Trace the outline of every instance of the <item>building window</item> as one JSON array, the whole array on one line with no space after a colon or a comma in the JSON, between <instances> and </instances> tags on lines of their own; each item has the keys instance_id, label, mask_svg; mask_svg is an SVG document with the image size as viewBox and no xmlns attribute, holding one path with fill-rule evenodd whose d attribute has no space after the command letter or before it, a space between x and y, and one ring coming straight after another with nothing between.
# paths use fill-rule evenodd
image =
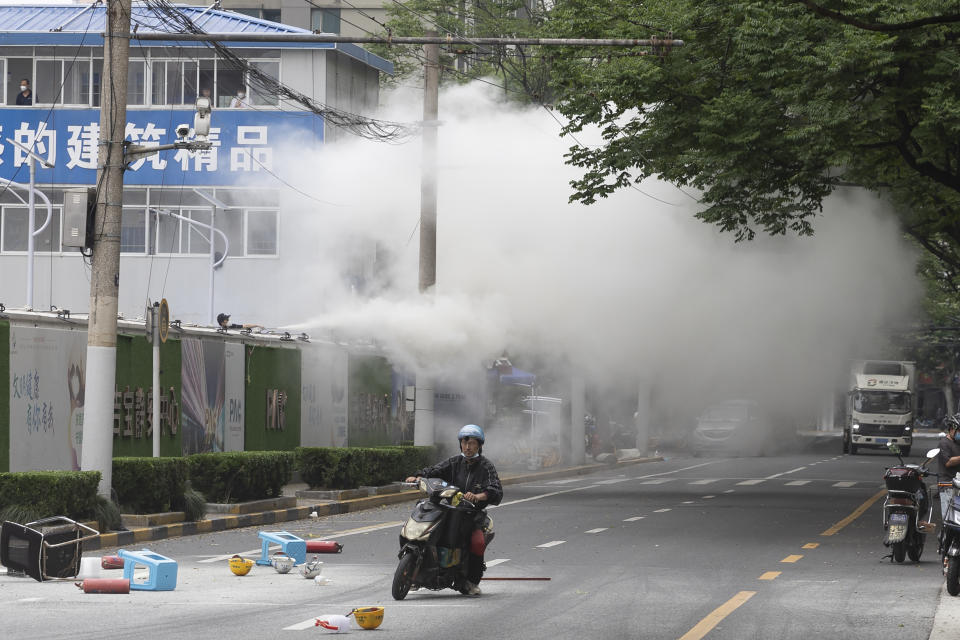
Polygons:
<instances>
[{"instance_id":1,"label":"building window","mask_svg":"<svg viewBox=\"0 0 960 640\"><path fill-rule=\"evenodd\" d=\"M277 211L261 210L249 210L247 214L247 242L246 255L277 255L278 215Z\"/></svg>"},{"instance_id":2,"label":"building window","mask_svg":"<svg viewBox=\"0 0 960 640\"><path fill-rule=\"evenodd\" d=\"M146 64L145 60L130 60L128 68L127 93L127 105L144 105L146 94Z\"/></svg>"},{"instance_id":3,"label":"building window","mask_svg":"<svg viewBox=\"0 0 960 640\"><path fill-rule=\"evenodd\" d=\"M22 206L4 206L2 211L2 252L19 252L28 250L28 232L29 208ZM34 237L34 251L39 252L60 252L60 207L53 207L49 224L42 233ZM38 228L46 221L47 210L45 205L35 207L34 228Z\"/></svg>"},{"instance_id":4,"label":"building window","mask_svg":"<svg viewBox=\"0 0 960 640\"><path fill-rule=\"evenodd\" d=\"M146 253L146 213L143 208L125 208L122 213L121 232L121 253L143 254Z\"/></svg>"},{"instance_id":5,"label":"building window","mask_svg":"<svg viewBox=\"0 0 960 640\"><path fill-rule=\"evenodd\" d=\"M50 104L62 101L61 91L63 60L36 60L36 79L31 84L35 93L33 104Z\"/></svg>"},{"instance_id":6,"label":"building window","mask_svg":"<svg viewBox=\"0 0 960 640\"><path fill-rule=\"evenodd\" d=\"M280 103L277 93L267 92L255 82L248 81L248 85L250 89L249 97L252 104L256 106L276 106ZM279 62L273 61L250 61L250 66L256 69L265 75L279 82Z\"/></svg>"},{"instance_id":7,"label":"building window","mask_svg":"<svg viewBox=\"0 0 960 640\"><path fill-rule=\"evenodd\" d=\"M320 8L311 10L311 30L325 33L340 34L341 10L338 8Z\"/></svg>"}]
</instances>

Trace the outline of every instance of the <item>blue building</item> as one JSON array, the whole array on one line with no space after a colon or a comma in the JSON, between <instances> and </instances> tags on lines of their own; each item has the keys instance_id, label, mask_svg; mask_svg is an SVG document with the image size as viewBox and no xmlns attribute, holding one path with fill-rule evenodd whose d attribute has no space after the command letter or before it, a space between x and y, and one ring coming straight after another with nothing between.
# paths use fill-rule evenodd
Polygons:
<instances>
[{"instance_id":1,"label":"blue building","mask_svg":"<svg viewBox=\"0 0 960 640\"><path fill-rule=\"evenodd\" d=\"M188 322L207 323L209 296L207 285L211 252L209 233L189 221L215 225L229 240L229 250L215 284L235 316L275 326L283 320L273 314L283 293L274 283L311 249L296 223L291 191L275 171L278 150L293 140L299 149L328 144L347 134L329 125L321 116L285 99L251 76L257 72L338 111L371 116L378 104L380 74L393 72L390 63L355 45L305 42L228 42L229 51L240 59L240 65L203 43L180 43L172 32L169 40L141 40L136 34L171 31L169 19L136 2L133 9L127 100L127 140L142 145L173 143L179 123L192 123L197 95L204 94L212 98L211 151L167 151L133 159L125 173L121 268L120 311L129 317L141 314L145 298L169 297L176 318ZM54 167L37 166L36 185L51 201L50 223L35 238L34 308L55 306L85 313L89 304L89 272L78 249L64 245L63 205L67 195L95 184L103 76L104 4L85 4L0 5L0 78L5 79L0 98L0 273L0 302L13 309L26 305L28 213L26 192L9 184L29 182L27 155L9 139L31 148ZM309 31L236 13L195 6L177 6L182 15L208 34L289 34ZM164 257L164 290L159 290L151 275L156 256ZM37 199L35 230L47 219L47 207ZM23 80L30 82L30 105L24 103Z\"/></svg>"}]
</instances>

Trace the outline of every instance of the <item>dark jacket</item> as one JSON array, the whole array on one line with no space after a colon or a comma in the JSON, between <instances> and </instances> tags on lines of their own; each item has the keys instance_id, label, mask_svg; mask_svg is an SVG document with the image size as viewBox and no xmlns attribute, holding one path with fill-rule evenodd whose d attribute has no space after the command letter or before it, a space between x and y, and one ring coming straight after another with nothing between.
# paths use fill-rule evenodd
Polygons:
<instances>
[{"instance_id":1,"label":"dark jacket","mask_svg":"<svg viewBox=\"0 0 960 640\"><path fill-rule=\"evenodd\" d=\"M960 456L960 445L950 438L946 436L939 439L938 446L940 451L937 457L940 477L939 475L938 482L941 483L950 484L956 473L960 472L960 466L946 467L946 463L951 457Z\"/></svg>"},{"instance_id":2,"label":"dark jacket","mask_svg":"<svg viewBox=\"0 0 960 640\"><path fill-rule=\"evenodd\" d=\"M16 103L18 105L33 105L33 94L32 89L27 96L24 96L22 92L17 92Z\"/></svg>"},{"instance_id":3,"label":"dark jacket","mask_svg":"<svg viewBox=\"0 0 960 640\"><path fill-rule=\"evenodd\" d=\"M481 454L470 460L459 454L432 466L422 469L416 473L417 476L439 478L458 487L464 492L480 493L487 492L488 500L477 505L481 507L500 504L503 496L503 492L500 480L495 467L492 462Z\"/></svg>"}]
</instances>

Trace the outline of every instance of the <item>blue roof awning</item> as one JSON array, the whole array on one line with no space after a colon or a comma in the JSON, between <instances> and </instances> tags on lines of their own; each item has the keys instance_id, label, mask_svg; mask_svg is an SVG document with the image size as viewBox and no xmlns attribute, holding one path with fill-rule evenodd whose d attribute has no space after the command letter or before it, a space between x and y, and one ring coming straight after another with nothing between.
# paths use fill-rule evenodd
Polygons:
<instances>
[{"instance_id":1,"label":"blue roof awning","mask_svg":"<svg viewBox=\"0 0 960 640\"><path fill-rule=\"evenodd\" d=\"M103 46L107 10L103 4L92 4L40 4L0 5L0 43L9 46ZM190 5L175 5L176 9L207 34L310 34L309 30L264 20L233 12ZM179 42L168 21L148 5L135 3L132 8L131 19L134 32L131 39L131 46L204 46L196 42ZM386 73L393 73L393 64L355 44L345 43L285 42L267 43L230 42L228 46L239 48L285 48L334 49ZM170 41L137 41L136 33L170 33Z\"/></svg>"}]
</instances>

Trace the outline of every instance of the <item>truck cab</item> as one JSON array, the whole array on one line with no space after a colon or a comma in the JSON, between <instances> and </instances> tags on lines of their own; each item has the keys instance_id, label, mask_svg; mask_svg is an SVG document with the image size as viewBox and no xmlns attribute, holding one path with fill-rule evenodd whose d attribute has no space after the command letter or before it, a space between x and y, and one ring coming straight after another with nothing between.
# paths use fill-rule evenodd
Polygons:
<instances>
[{"instance_id":1,"label":"truck cab","mask_svg":"<svg viewBox=\"0 0 960 640\"><path fill-rule=\"evenodd\" d=\"M899 446L904 456L909 455L912 444L916 409L915 386L915 363L899 361L857 361L853 366L851 373L851 387L848 393L847 414L843 434L843 452L855 455L860 448L875 448L886 449L888 445L895 444Z\"/></svg>"}]
</instances>

